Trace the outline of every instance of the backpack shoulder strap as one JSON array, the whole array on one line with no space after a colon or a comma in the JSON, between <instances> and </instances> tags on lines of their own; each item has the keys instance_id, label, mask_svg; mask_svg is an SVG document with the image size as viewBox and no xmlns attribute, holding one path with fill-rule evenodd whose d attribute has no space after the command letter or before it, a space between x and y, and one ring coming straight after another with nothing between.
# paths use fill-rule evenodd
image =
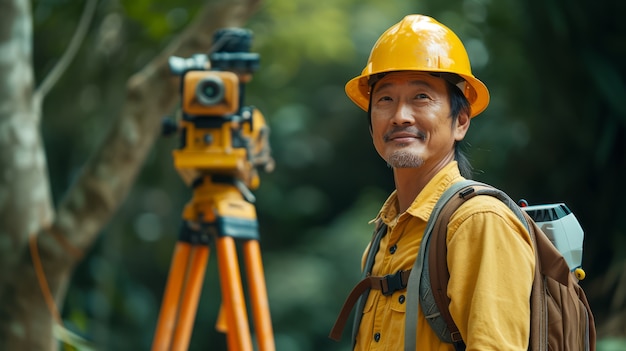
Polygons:
<instances>
[{"instance_id":1,"label":"backpack shoulder strap","mask_svg":"<svg viewBox=\"0 0 626 351\"><path fill-rule=\"evenodd\" d=\"M447 285L449 278L446 259L447 253L446 239L447 235L447 225L453 213L467 200L477 195L488 195L496 197L507 205L528 229L528 224L520 208L504 192L491 186L475 181L467 180L453 184L441 197L433 209L410 277L408 283L405 329L405 350L415 350L418 308L422 308L427 321L435 333L442 341L453 344L457 350L463 350L465 347L459 331L450 314L448 308L450 301L447 295ZM415 272L419 269L419 274Z\"/></svg>"},{"instance_id":2,"label":"backpack shoulder strap","mask_svg":"<svg viewBox=\"0 0 626 351\"><path fill-rule=\"evenodd\" d=\"M380 219L376 222L376 226L371 240L363 269L361 281L354 287L346 299L328 337L338 342L339 341L350 314L356 303L356 310L354 318L352 337L353 347L356 340L356 336L359 328L365 303L368 297L372 284L376 286L380 286L380 282L375 279L381 277L371 277L371 272L374 262L375 257L379 247L381 239L386 235L387 230L387 226Z\"/></svg>"},{"instance_id":3,"label":"backpack shoulder strap","mask_svg":"<svg viewBox=\"0 0 626 351\"><path fill-rule=\"evenodd\" d=\"M444 192L435 205L432 212L423 235L422 241L408 281L407 292L407 301L405 319L405 350L416 350L416 342L417 318L420 304L424 306L418 299L419 295L421 278L425 271L424 267L426 254L429 251L430 239L436 220L444 206L461 190L468 187L479 183L469 180L465 180L460 182L455 183ZM436 309L434 302L428 303L426 314L431 314L433 305ZM445 322L438 320L437 323L442 323L445 328ZM435 328L436 334L441 335Z\"/></svg>"},{"instance_id":4,"label":"backpack shoulder strap","mask_svg":"<svg viewBox=\"0 0 626 351\"><path fill-rule=\"evenodd\" d=\"M377 228L375 229L375 233L371 241L362 275L362 279L363 279L370 275L374 264L374 260L379 247L382 237L386 235L387 231L387 226L380 218L377 223ZM369 295L369 288L361 296L357 303L354 318L352 334L352 345L355 346L356 338L360 324L365 303Z\"/></svg>"}]
</instances>

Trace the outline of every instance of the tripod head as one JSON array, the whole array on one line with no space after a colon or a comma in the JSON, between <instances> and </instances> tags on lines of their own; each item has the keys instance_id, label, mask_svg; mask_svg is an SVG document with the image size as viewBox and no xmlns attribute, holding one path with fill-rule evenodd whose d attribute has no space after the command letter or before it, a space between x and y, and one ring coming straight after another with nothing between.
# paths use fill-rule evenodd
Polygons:
<instances>
[{"instance_id":1,"label":"tripod head","mask_svg":"<svg viewBox=\"0 0 626 351\"><path fill-rule=\"evenodd\" d=\"M180 76L181 111L177 123L170 120L164 121L164 134L168 135L176 132L180 133L181 144L173 153L175 167L185 182L190 185L207 175L216 175L240 181L249 189L256 189L260 182L258 174L259 167L268 172L274 168L269 142L269 129L261 112L252 106L244 106L245 84L252 79L252 74L259 66L259 54L250 52L252 32L241 28L226 28L216 31L212 49L209 54L195 54L188 58L184 58L173 56L169 58L170 71L174 74Z\"/></svg>"}]
</instances>

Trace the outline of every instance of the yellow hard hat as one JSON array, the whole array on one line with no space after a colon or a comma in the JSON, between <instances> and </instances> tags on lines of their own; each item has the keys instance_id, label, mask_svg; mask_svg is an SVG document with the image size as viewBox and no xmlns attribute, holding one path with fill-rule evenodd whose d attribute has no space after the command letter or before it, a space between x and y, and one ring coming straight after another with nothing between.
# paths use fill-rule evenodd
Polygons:
<instances>
[{"instance_id":1,"label":"yellow hard hat","mask_svg":"<svg viewBox=\"0 0 626 351\"><path fill-rule=\"evenodd\" d=\"M353 102L367 112L369 104L369 87L368 80L371 75L394 71L415 71L455 73L467 81L462 90L471 105L471 118L484 111L489 102L489 93L487 87L479 80L473 76L468 56L464 46L456 34L447 27L430 17L421 15L408 15L381 35L375 44L371 52L366 66L360 75L350 80L345 87L346 94Z\"/></svg>"}]
</instances>

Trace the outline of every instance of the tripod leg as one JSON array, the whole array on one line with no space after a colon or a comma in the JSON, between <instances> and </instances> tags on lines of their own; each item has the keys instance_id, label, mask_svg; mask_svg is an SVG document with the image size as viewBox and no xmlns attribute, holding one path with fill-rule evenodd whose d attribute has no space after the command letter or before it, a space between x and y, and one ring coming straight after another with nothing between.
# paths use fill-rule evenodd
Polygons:
<instances>
[{"instance_id":1,"label":"tripod leg","mask_svg":"<svg viewBox=\"0 0 626 351\"><path fill-rule=\"evenodd\" d=\"M193 246L190 254L189 265L185 282L185 286L182 297L179 317L176 327L172 346L172 350L186 351L188 348L201 291L207 263L209 256L209 247L205 245Z\"/></svg>"},{"instance_id":2,"label":"tripod leg","mask_svg":"<svg viewBox=\"0 0 626 351\"><path fill-rule=\"evenodd\" d=\"M260 351L274 351L275 347L271 322L268 298L264 275L259 242L256 240L246 240L243 245L244 258L246 269L252 307L255 330L257 334L257 339Z\"/></svg>"},{"instance_id":3,"label":"tripod leg","mask_svg":"<svg viewBox=\"0 0 626 351\"><path fill-rule=\"evenodd\" d=\"M179 350L187 350L190 338L207 262L209 254L209 246L193 246L186 242L177 242L172 261L154 338L152 347L152 351Z\"/></svg>"},{"instance_id":4,"label":"tripod leg","mask_svg":"<svg viewBox=\"0 0 626 351\"><path fill-rule=\"evenodd\" d=\"M185 273L191 247L189 243L179 241L176 244L163 298L152 347L152 351L164 351L169 349L171 345L172 337L178 315L178 310L180 306L180 299L185 277Z\"/></svg>"},{"instance_id":5,"label":"tripod leg","mask_svg":"<svg viewBox=\"0 0 626 351\"><path fill-rule=\"evenodd\" d=\"M252 344L240 273L235 243L233 238L225 236L217 238L216 242L220 280L222 291L222 297L228 323L227 340L229 346L229 350L238 351L245 351L252 350Z\"/></svg>"}]
</instances>

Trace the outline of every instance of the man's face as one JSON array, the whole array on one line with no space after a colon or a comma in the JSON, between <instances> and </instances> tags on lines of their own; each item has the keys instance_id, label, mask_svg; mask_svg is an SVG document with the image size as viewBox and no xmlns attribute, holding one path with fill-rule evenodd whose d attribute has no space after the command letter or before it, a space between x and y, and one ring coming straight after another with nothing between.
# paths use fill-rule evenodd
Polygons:
<instances>
[{"instance_id":1,"label":"man's face","mask_svg":"<svg viewBox=\"0 0 626 351\"><path fill-rule=\"evenodd\" d=\"M456 128L450 115L450 107L448 91L444 80L426 73L418 72L394 72L388 74L375 84L371 96L371 132L374 145L378 153L392 168L408 168L419 167L425 164L435 165L447 159L451 161L454 157L454 144L456 140L462 140L467 128Z\"/></svg>"}]
</instances>

